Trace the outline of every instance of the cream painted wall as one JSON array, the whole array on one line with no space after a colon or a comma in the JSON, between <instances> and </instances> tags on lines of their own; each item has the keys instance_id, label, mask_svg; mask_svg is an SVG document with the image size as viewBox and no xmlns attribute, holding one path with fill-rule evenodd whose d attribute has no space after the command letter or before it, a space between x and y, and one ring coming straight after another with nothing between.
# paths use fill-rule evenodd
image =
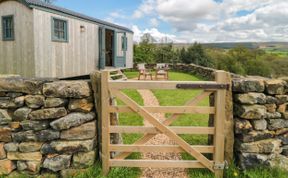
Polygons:
<instances>
[{"instance_id":1,"label":"cream painted wall","mask_svg":"<svg viewBox=\"0 0 288 178\"><path fill-rule=\"evenodd\" d=\"M35 49L36 75L42 77L70 77L82 75L86 75L92 72L93 70L98 69L99 58L98 39L98 25L94 24L75 18L62 16L41 10L37 9L33 9L34 15L34 27L35 35L34 39ZM51 25L53 17L63 19L68 21L68 42L55 42L51 40ZM86 30L81 32L80 26L84 26Z\"/></svg>"},{"instance_id":2,"label":"cream painted wall","mask_svg":"<svg viewBox=\"0 0 288 178\"><path fill-rule=\"evenodd\" d=\"M16 1L0 1L0 62L0 74L16 74L27 77L31 77L35 76L34 57L33 22L33 13L32 9L28 8L24 5ZM11 41L2 41L2 17L7 15L14 15L14 28L15 40Z\"/></svg>"}]
</instances>

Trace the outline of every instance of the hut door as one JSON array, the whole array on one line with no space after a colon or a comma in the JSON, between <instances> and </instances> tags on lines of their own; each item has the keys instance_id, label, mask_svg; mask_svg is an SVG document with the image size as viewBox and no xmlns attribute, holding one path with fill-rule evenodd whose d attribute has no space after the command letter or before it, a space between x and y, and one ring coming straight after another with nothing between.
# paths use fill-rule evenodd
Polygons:
<instances>
[{"instance_id":1,"label":"hut door","mask_svg":"<svg viewBox=\"0 0 288 178\"><path fill-rule=\"evenodd\" d=\"M105 69L105 51L106 53L105 46L105 28L103 27L99 27L99 69Z\"/></svg>"},{"instance_id":2,"label":"hut door","mask_svg":"<svg viewBox=\"0 0 288 178\"><path fill-rule=\"evenodd\" d=\"M117 34L115 35L116 41L115 39L116 43L116 53L114 61L115 67L126 67L126 58L127 44L127 40L126 33L124 32L114 32Z\"/></svg>"}]
</instances>

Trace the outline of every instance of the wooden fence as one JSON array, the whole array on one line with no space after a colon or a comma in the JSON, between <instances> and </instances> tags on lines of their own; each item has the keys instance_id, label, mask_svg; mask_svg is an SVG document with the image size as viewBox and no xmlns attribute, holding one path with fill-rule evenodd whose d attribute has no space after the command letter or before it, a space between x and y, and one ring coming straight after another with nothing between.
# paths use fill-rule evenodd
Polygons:
<instances>
[{"instance_id":1,"label":"wooden fence","mask_svg":"<svg viewBox=\"0 0 288 178\"><path fill-rule=\"evenodd\" d=\"M226 91L230 83L229 78L229 74L223 71L216 71L216 81L185 82L177 81L116 81L110 80L110 71L103 71L101 74L101 134L101 154L103 170L104 174L108 174L111 167L161 167L167 168L171 167L192 168L206 168L215 173L215 177L223 177L224 161L224 133L225 109L225 103ZM124 89L159 89L182 90L203 90L199 95L191 99L183 106L140 106L134 101L121 91ZM133 152L152 152L156 150L162 152L186 152L197 160L137 160L125 159ZM182 127L170 126L178 117L184 113L195 114L207 114L214 115L214 126L210 127ZM152 127L142 126L112 126L110 122L111 113L122 113L124 112L134 112L141 116L153 125ZM110 134L116 133L141 133L145 135L132 145L115 144L111 144L110 139ZM213 135L213 145L191 145L182 139L178 134L200 134ZM171 139L175 141L178 145L143 145L158 133L166 134ZM197 106L200 102L211 94L215 94L215 102L214 106ZM172 115L163 122L158 121L152 113L172 113ZM123 102L126 106L116 106L111 103L111 98L117 98ZM213 153L213 159L211 160L204 156L203 153ZM110 152L119 152L112 160Z\"/></svg>"}]
</instances>

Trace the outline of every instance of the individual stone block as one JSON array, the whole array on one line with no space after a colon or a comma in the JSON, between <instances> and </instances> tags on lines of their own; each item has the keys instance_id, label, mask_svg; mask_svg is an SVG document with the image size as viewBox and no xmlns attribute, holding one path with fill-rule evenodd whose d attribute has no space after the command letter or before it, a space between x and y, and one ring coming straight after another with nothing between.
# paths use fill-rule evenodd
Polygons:
<instances>
[{"instance_id":1,"label":"individual stone block","mask_svg":"<svg viewBox=\"0 0 288 178\"><path fill-rule=\"evenodd\" d=\"M44 142L55 140L60 138L60 132L53 130L43 130L35 133L36 135L36 137L37 141Z\"/></svg>"},{"instance_id":2,"label":"individual stone block","mask_svg":"<svg viewBox=\"0 0 288 178\"><path fill-rule=\"evenodd\" d=\"M280 154L284 155L288 157L288 145L284 146L282 148L282 153Z\"/></svg>"},{"instance_id":3,"label":"individual stone block","mask_svg":"<svg viewBox=\"0 0 288 178\"><path fill-rule=\"evenodd\" d=\"M64 140L80 140L91 139L95 137L96 135L96 125L95 121L93 121L88 123L87 123L77 127L71 128L72 129L62 131L61 134L60 138Z\"/></svg>"},{"instance_id":4,"label":"individual stone block","mask_svg":"<svg viewBox=\"0 0 288 178\"><path fill-rule=\"evenodd\" d=\"M271 95L281 95L285 93L285 88L286 82L282 80L276 80L272 79L270 80L266 80L265 83L265 92Z\"/></svg>"},{"instance_id":5,"label":"individual stone block","mask_svg":"<svg viewBox=\"0 0 288 178\"><path fill-rule=\"evenodd\" d=\"M283 145L288 145L288 131L286 134L278 136L277 138L281 140Z\"/></svg>"},{"instance_id":6,"label":"individual stone block","mask_svg":"<svg viewBox=\"0 0 288 178\"><path fill-rule=\"evenodd\" d=\"M281 145L281 140L277 139L266 139L268 140L263 140L255 142L247 143L237 143L236 150L241 151L239 152L252 153L279 153L282 151L280 147Z\"/></svg>"},{"instance_id":7,"label":"individual stone block","mask_svg":"<svg viewBox=\"0 0 288 178\"><path fill-rule=\"evenodd\" d=\"M26 162L24 161L17 161L17 170L22 171L24 171L27 167Z\"/></svg>"},{"instance_id":8,"label":"individual stone block","mask_svg":"<svg viewBox=\"0 0 288 178\"><path fill-rule=\"evenodd\" d=\"M284 170L288 170L288 157L285 156L280 154L273 154L269 156L268 165L270 167L274 167L279 168Z\"/></svg>"},{"instance_id":9,"label":"individual stone block","mask_svg":"<svg viewBox=\"0 0 288 178\"><path fill-rule=\"evenodd\" d=\"M275 133L272 131L265 130L263 131L254 131L254 130L246 134L243 134L237 135L238 139L241 140L241 141L246 143L247 142L253 142L267 139L272 138L274 137Z\"/></svg>"},{"instance_id":10,"label":"individual stone block","mask_svg":"<svg viewBox=\"0 0 288 178\"><path fill-rule=\"evenodd\" d=\"M279 105L278 109L278 113L279 111L282 115L284 119L288 119L288 103L284 103L286 104Z\"/></svg>"},{"instance_id":11,"label":"individual stone block","mask_svg":"<svg viewBox=\"0 0 288 178\"><path fill-rule=\"evenodd\" d=\"M3 175L7 175L9 174L16 168L13 162L9 160L5 159L7 160L0 160L0 176Z\"/></svg>"},{"instance_id":12,"label":"individual stone block","mask_svg":"<svg viewBox=\"0 0 288 178\"><path fill-rule=\"evenodd\" d=\"M64 117L54 121L50 123L51 127L56 130L62 130L69 129L69 128L78 126L82 124L90 121L94 119L95 117L95 113L91 113L93 112L85 114L83 113L74 113L68 114L68 115Z\"/></svg>"},{"instance_id":13,"label":"individual stone block","mask_svg":"<svg viewBox=\"0 0 288 178\"><path fill-rule=\"evenodd\" d=\"M278 129L274 131L276 136L283 135L283 134L288 133L288 128L280 128L282 129Z\"/></svg>"},{"instance_id":14,"label":"individual stone block","mask_svg":"<svg viewBox=\"0 0 288 178\"><path fill-rule=\"evenodd\" d=\"M44 84L43 88L43 92L46 97L50 97L69 98L85 98L91 96L91 91L88 82L84 81L56 81L58 82L48 83Z\"/></svg>"},{"instance_id":15,"label":"individual stone block","mask_svg":"<svg viewBox=\"0 0 288 178\"><path fill-rule=\"evenodd\" d=\"M0 109L0 125L6 125L10 123L11 121L12 123L12 119L6 110Z\"/></svg>"},{"instance_id":16,"label":"individual stone block","mask_svg":"<svg viewBox=\"0 0 288 178\"><path fill-rule=\"evenodd\" d=\"M4 149L8 152L14 152L18 151L18 145L19 147L18 143L16 143L10 142L12 143L8 143L4 145Z\"/></svg>"},{"instance_id":17,"label":"individual stone block","mask_svg":"<svg viewBox=\"0 0 288 178\"><path fill-rule=\"evenodd\" d=\"M23 96L23 93L14 92L10 92L6 94L7 97L14 98L18 97Z\"/></svg>"},{"instance_id":18,"label":"individual stone block","mask_svg":"<svg viewBox=\"0 0 288 178\"><path fill-rule=\"evenodd\" d=\"M0 81L0 91L13 92L23 93L30 94L41 94L42 86L45 81L35 80L28 80L20 78L15 78L1 78Z\"/></svg>"},{"instance_id":19,"label":"individual stone block","mask_svg":"<svg viewBox=\"0 0 288 178\"><path fill-rule=\"evenodd\" d=\"M266 103L269 104L278 104L278 102L277 98L276 98L272 96L266 96Z\"/></svg>"},{"instance_id":20,"label":"individual stone block","mask_svg":"<svg viewBox=\"0 0 288 178\"><path fill-rule=\"evenodd\" d=\"M265 118L267 111L266 107L262 105L235 105L234 109L234 113L239 117L245 119L261 119Z\"/></svg>"},{"instance_id":21,"label":"individual stone block","mask_svg":"<svg viewBox=\"0 0 288 178\"><path fill-rule=\"evenodd\" d=\"M288 102L288 95L276 95L275 97L277 98L278 102L278 104L283 104L287 102Z\"/></svg>"},{"instance_id":22,"label":"individual stone block","mask_svg":"<svg viewBox=\"0 0 288 178\"><path fill-rule=\"evenodd\" d=\"M32 111L33 110L27 107L25 107L17 109L14 113L14 120L20 121L27 120L29 115Z\"/></svg>"},{"instance_id":23,"label":"individual stone block","mask_svg":"<svg viewBox=\"0 0 288 178\"><path fill-rule=\"evenodd\" d=\"M7 158L10 160L16 160L31 161L41 161L42 159L42 154L39 152L24 153L16 152L8 152L7 154Z\"/></svg>"},{"instance_id":24,"label":"individual stone block","mask_svg":"<svg viewBox=\"0 0 288 178\"><path fill-rule=\"evenodd\" d=\"M69 103L68 107L70 111L83 112L87 113L91 111L92 111L92 110L94 106L92 98L87 98L83 99L71 99Z\"/></svg>"},{"instance_id":25,"label":"individual stone block","mask_svg":"<svg viewBox=\"0 0 288 178\"><path fill-rule=\"evenodd\" d=\"M8 97L3 97L5 98L0 97L0 108L5 109L15 109L23 106L24 104L24 96L20 96L22 97L19 97L12 99Z\"/></svg>"},{"instance_id":26,"label":"individual stone block","mask_svg":"<svg viewBox=\"0 0 288 178\"><path fill-rule=\"evenodd\" d=\"M283 113L283 118L287 120L288 120L288 112L284 112L286 113Z\"/></svg>"},{"instance_id":27,"label":"individual stone block","mask_svg":"<svg viewBox=\"0 0 288 178\"><path fill-rule=\"evenodd\" d=\"M278 112L283 113L288 112L288 103L283 104L279 105L278 109L277 110Z\"/></svg>"},{"instance_id":28,"label":"individual stone block","mask_svg":"<svg viewBox=\"0 0 288 178\"><path fill-rule=\"evenodd\" d=\"M281 113L277 112L273 113L268 113L270 112L266 113L265 118L268 119L280 119L282 117Z\"/></svg>"},{"instance_id":29,"label":"individual stone block","mask_svg":"<svg viewBox=\"0 0 288 178\"><path fill-rule=\"evenodd\" d=\"M78 153L73 156L73 166L76 168L88 168L89 166L93 166L95 159L95 151L90 151L92 152L82 153Z\"/></svg>"},{"instance_id":30,"label":"individual stone block","mask_svg":"<svg viewBox=\"0 0 288 178\"><path fill-rule=\"evenodd\" d=\"M51 158L46 158L43 164L43 167L53 171L55 172L69 168L71 160L71 155L58 155L60 156L56 156Z\"/></svg>"},{"instance_id":31,"label":"individual stone block","mask_svg":"<svg viewBox=\"0 0 288 178\"><path fill-rule=\"evenodd\" d=\"M59 153L68 153L70 154L80 152L88 152L93 150L95 146L95 141L93 140L88 140L84 141L52 141L50 145L51 145L51 147Z\"/></svg>"},{"instance_id":32,"label":"individual stone block","mask_svg":"<svg viewBox=\"0 0 288 178\"><path fill-rule=\"evenodd\" d=\"M25 132L21 132L13 133L12 135L14 143L15 142L24 142L37 141L36 135L35 135L33 131L23 131Z\"/></svg>"},{"instance_id":33,"label":"individual stone block","mask_svg":"<svg viewBox=\"0 0 288 178\"><path fill-rule=\"evenodd\" d=\"M55 108L43 109L34 111L29 114L29 118L32 120L39 120L56 119L67 115L67 112L65 108L63 107L59 107L61 108Z\"/></svg>"},{"instance_id":34,"label":"individual stone block","mask_svg":"<svg viewBox=\"0 0 288 178\"><path fill-rule=\"evenodd\" d=\"M252 126L248 120L242 119L235 119L234 122L234 130L236 134L245 133L247 133L253 129Z\"/></svg>"},{"instance_id":35,"label":"individual stone block","mask_svg":"<svg viewBox=\"0 0 288 178\"><path fill-rule=\"evenodd\" d=\"M47 98L44 103L44 107L47 108L59 107L63 107L67 105L66 104L68 103L68 100L67 99L57 98Z\"/></svg>"},{"instance_id":36,"label":"individual stone block","mask_svg":"<svg viewBox=\"0 0 288 178\"><path fill-rule=\"evenodd\" d=\"M19 131L21 128L20 122L10 122L9 124L9 128L11 128L11 130L15 132L15 131Z\"/></svg>"},{"instance_id":37,"label":"individual stone block","mask_svg":"<svg viewBox=\"0 0 288 178\"><path fill-rule=\"evenodd\" d=\"M276 104L265 104L266 109L267 107L267 112L271 113L275 113L276 112L277 106Z\"/></svg>"},{"instance_id":38,"label":"individual stone block","mask_svg":"<svg viewBox=\"0 0 288 178\"><path fill-rule=\"evenodd\" d=\"M11 142L12 140L12 136L11 138L12 133L10 128L1 128L0 126L0 142Z\"/></svg>"},{"instance_id":39,"label":"individual stone block","mask_svg":"<svg viewBox=\"0 0 288 178\"><path fill-rule=\"evenodd\" d=\"M241 169L246 169L253 168L265 165L268 159L268 156L264 154L248 153L239 153L238 156L239 164Z\"/></svg>"},{"instance_id":40,"label":"individual stone block","mask_svg":"<svg viewBox=\"0 0 288 178\"><path fill-rule=\"evenodd\" d=\"M244 79L233 79L233 85L232 90L236 92L246 93L249 92L257 92L262 93L264 90L265 89L264 82L263 80L255 79L250 79L246 78Z\"/></svg>"},{"instance_id":41,"label":"individual stone block","mask_svg":"<svg viewBox=\"0 0 288 178\"><path fill-rule=\"evenodd\" d=\"M288 120L282 119L268 119L268 124L269 122L268 127L268 129L271 130L275 130L288 127Z\"/></svg>"},{"instance_id":42,"label":"individual stone block","mask_svg":"<svg viewBox=\"0 0 288 178\"><path fill-rule=\"evenodd\" d=\"M31 175L39 173L40 169L41 162L37 161L17 161L17 169L20 171L24 171L29 173L27 174L33 174Z\"/></svg>"},{"instance_id":43,"label":"individual stone block","mask_svg":"<svg viewBox=\"0 0 288 178\"><path fill-rule=\"evenodd\" d=\"M266 130L267 128L267 121L265 119L262 119L258 120L251 120L251 124L252 124L254 129L257 130Z\"/></svg>"},{"instance_id":44,"label":"individual stone block","mask_svg":"<svg viewBox=\"0 0 288 178\"><path fill-rule=\"evenodd\" d=\"M31 152L35 152L40 151L40 149L43 144L44 143L38 142L23 142L19 144L19 151L22 152L26 153Z\"/></svg>"},{"instance_id":45,"label":"individual stone block","mask_svg":"<svg viewBox=\"0 0 288 178\"><path fill-rule=\"evenodd\" d=\"M53 148L52 147L50 144L46 143L44 144L42 145L44 146L42 146L40 151L41 153L46 155L47 154L54 154L58 152Z\"/></svg>"},{"instance_id":46,"label":"individual stone block","mask_svg":"<svg viewBox=\"0 0 288 178\"><path fill-rule=\"evenodd\" d=\"M0 160L7 158L6 157L6 152L4 148L4 143L0 143Z\"/></svg>"},{"instance_id":47,"label":"individual stone block","mask_svg":"<svg viewBox=\"0 0 288 178\"><path fill-rule=\"evenodd\" d=\"M45 97L41 95L29 95L25 96L25 104L30 108L35 109L39 108L44 105L44 103Z\"/></svg>"},{"instance_id":48,"label":"individual stone block","mask_svg":"<svg viewBox=\"0 0 288 178\"><path fill-rule=\"evenodd\" d=\"M39 121L25 120L27 121L23 121L19 124L22 126L23 130L32 130L37 131L44 130L50 127L50 122L48 121Z\"/></svg>"},{"instance_id":49,"label":"individual stone block","mask_svg":"<svg viewBox=\"0 0 288 178\"><path fill-rule=\"evenodd\" d=\"M265 104L266 102L266 95L262 93L257 93L249 92L251 93L239 94L235 94L234 96L234 100L239 103L244 104Z\"/></svg>"}]
</instances>

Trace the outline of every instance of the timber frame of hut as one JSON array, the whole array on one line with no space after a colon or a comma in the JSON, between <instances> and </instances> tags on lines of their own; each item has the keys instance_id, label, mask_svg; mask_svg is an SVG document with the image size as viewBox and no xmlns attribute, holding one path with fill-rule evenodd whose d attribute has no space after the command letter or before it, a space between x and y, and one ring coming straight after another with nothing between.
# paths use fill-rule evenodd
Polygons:
<instances>
[{"instance_id":1,"label":"timber frame of hut","mask_svg":"<svg viewBox=\"0 0 288 178\"><path fill-rule=\"evenodd\" d=\"M0 0L0 60L0 74L17 74L26 77L51 77L64 78L87 75L92 71L96 69L119 68L133 68L133 33L130 29L81 14L37 0Z\"/></svg>"}]
</instances>

